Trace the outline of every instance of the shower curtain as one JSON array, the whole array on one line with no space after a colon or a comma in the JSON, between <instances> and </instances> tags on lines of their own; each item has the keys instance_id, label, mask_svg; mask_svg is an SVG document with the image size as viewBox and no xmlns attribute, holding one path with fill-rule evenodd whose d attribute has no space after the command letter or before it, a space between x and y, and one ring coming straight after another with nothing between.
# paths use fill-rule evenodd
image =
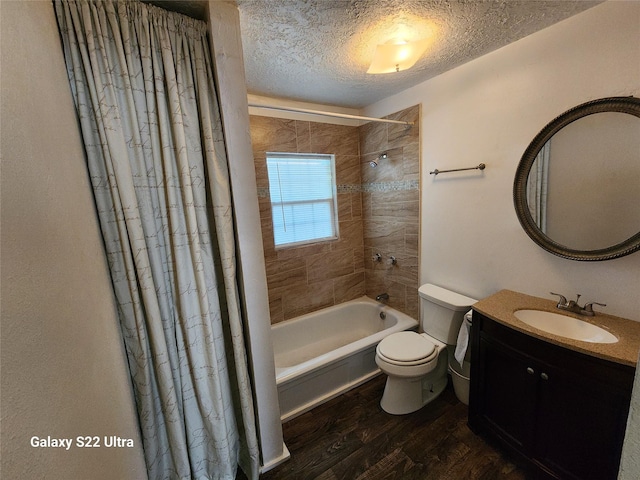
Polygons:
<instances>
[{"instance_id":1,"label":"shower curtain","mask_svg":"<svg viewBox=\"0 0 640 480\"><path fill-rule=\"evenodd\" d=\"M535 159L528 176L526 193L527 195L527 201L530 213L533 219L542 232L546 234L547 226L547 205L548 183L549 164L550 154L550 140L543 147Z\"/></svg>"},{"instance_id":2,"label":"shower curtain","mask_svg":"<svg viewBox=\"0 0 640 480\"><path fill-rule=\"evenodd\" d=\"M149 479L235 479L238 463L250 479L258 478L259 455L236 275L234 231L228 169L205 23L136 1L100 0L54 0L73 97L76 105L130 369Z\"/></svg>"}]
</instances>

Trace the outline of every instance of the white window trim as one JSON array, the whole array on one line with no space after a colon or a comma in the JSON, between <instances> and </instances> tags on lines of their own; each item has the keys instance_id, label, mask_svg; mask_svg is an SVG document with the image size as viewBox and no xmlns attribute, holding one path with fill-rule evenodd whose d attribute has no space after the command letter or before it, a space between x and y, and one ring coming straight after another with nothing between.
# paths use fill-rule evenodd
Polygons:
<instances>
[{"instance_id":1,"label":"white window trim","mask_svg":"<svg viewBox=\"0 0 640 480\"><path fill-rule=\"evenodd\" d=\"M340 237L339 232L339 217L337 195L336 163L334 154L301 153L281 152L266 152L265 161L267 165L269 157L290 158L302 159L309 158L329 158L331 166L332 191L332 195L331 199L321 200L314 200L295 202L283 202L284 204L301 203L305 204L330 202L331 213L333 228L335 235L327 237L310 239L296 242L292 242L280 244L275 244L275 230L273 227L273 218L272 219L273 238L275 249L278 250L329 242L337 241ZM273 215L274 204L272 200L270 188L269 190L269 197L271 209L271 214Z\"/></svg>"}]
</instances>

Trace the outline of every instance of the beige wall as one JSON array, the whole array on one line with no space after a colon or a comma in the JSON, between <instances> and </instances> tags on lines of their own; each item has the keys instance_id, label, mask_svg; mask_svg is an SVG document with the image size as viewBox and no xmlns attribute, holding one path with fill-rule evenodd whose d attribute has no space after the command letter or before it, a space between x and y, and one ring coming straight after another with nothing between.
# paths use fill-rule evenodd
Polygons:
<instances>
[{"instance_id":1,"label":"beige wall","mask_svg":"<svg viewBox=\"0 0 640 480\"><path fill-rule=\"evenodd\" d=\"M422 192L420 280L445 286L476 298L482 298L504 288L549 298L549 291L583 295L582 300L604 302L608 313L640 321L640 253L604 262L579 262L562 259L544 251L528 238L518 223L512 202L512 187L516 167L529 142L549 121L570 108L589 100L613 96L640 95L640 2L609 1L367 108L364 115L383 115L418 102L422 102ZM621 479L640 479L640 466L637 460L640 449L640 382L636 379L620 474ZM481 174L455 174L437 179L428 177L429 170L471 166L485 162L488 168Z\"/></svg>"},{"instance_id":2,"label":"beige wall","mask_svg":"<svg viewBox=\"0 0 640 480\"><path fill-rule=\"evenodd\" d=\"M251 115L251 131L257 180L272 324L365 295L373 296L388 291L390 305L417 318L418 313L417 290L418 250L419 110L417 106L389 116L391 118L417 122L415 127L381 124L366 124L359 127ZM278 249L274 246L265 152L287 152L335 154L338 191L338 207L340 239L303 246ZM368 163L385 151L389 158L379 161L378 168L372 169ZM382 255L383 261L375 264L371 259L374 253ZM397 258L396 266L387 263L391 255Z\"/></svg>"},{"instance_id":3,"label":"beige wall","mask_svg":"<svg viewBox=\"0 0 640 480\"><path fill-rule=\"evenodd\" d=\"M573 299L576 293L582 294L581 300L607 303L606 312L640 321L640 253L605 262L577 262L555 256L538 247L524 232L516 217L512 197L515 170L524 151L535 135L552 119L575 105L594 99L612 96L640 95L640 2L614 2L604 3L367 108L364 114L378 117L421 102L422 185L421 214L420 281L434 283L476 298L483 298L501 289L506 288L550 299L549 291L560 292ZM431 176L428 172L434 169L470 167L482 162L486 164L486 170Z\"/></svg>"},{"instance_id":4,"label":"beige wall","mask_svg":"<svg viewBox=\"0 0 640 480\"><path fill-rule=\"evenodd\" d=\"M2 161L1 184L1 319L1 469L3 478L60 479L141 479L146 477L132 395L109 279L67 78L52 3L48 1L2 2L0 6L1 29L1 149ZM35 448L30 445L31 437L75 438L80 435L100 436L113 435L133 439L134 448Z\"/></svg>"},{"instance_id":5,"label":"beige wall","mask_svg":"<svg viewBox=\"0 0 640 480\"><path fill-rule=\"evenodd\" d=\"M577 120L556 133L550 141L550 153L547 219L547 235L558 243L580 249L596 249L614 245L632 237L640 227L640 136L640 118L621 113L600 113Z\"/></svg>"}]
</instances>

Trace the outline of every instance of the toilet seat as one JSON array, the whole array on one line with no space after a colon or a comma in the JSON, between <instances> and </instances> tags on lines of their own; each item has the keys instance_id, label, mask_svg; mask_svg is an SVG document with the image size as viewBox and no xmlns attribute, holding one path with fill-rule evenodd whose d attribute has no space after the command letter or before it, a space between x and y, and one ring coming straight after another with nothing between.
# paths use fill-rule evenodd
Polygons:
<instances>
[{"instance_id":1,"label":"toilet seat","mask_svg":"<svg viewBox=\"0 0 640 480\"><path fill-rule=\"evenodd\" d=\"M390 364L400 366L414 366L428 363L437 358L438 351L435 345L424 336L412 331L405 331L392 334L384 338L377 346L376 351L379 357L384 361Z\"/></svg>"}]
</instances>

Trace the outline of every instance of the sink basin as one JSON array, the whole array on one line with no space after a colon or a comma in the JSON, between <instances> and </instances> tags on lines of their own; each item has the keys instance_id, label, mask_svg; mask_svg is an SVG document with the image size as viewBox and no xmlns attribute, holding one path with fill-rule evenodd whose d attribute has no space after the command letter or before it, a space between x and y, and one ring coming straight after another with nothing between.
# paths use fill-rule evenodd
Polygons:
<instances>
[{"instance_id":1,"label":"sink basin","mask_svg":"<svg viewBox=\"0 0 640 480\"><path fill-rule=\"evenodd\" d=\"M514 314L518 319L530 326L549 333L571 339L594 343L616 343L619 339L606 330L592 324L573 317L551 312L536 310L517 310Z\"/></svg>"}]
</instances>

